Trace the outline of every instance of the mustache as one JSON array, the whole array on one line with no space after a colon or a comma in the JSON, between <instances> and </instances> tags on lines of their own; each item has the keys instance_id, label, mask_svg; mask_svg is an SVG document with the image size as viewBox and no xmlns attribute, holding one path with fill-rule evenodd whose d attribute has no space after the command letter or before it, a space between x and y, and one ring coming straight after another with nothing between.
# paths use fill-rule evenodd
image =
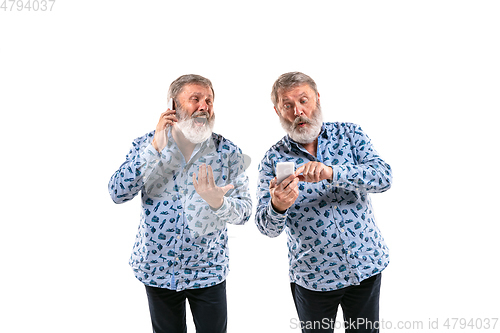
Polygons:
<instances>
[{"instance_id":1,"label":"mustache","mask_svg":"<svg viewBox=\"0 0 500 333\"><path fill-rule=\"evenodd\" d=\"M296 128L300 123L312 124L312 122L308 117L304 116L300 116L296 118L295 119L291 125L292 125L292 128Z\"/></svg>"},{"instance_id":2,"label":"mustache","mask_svg":"<svg viewBox=\"0 0 500 333\"><path fill-rule=\"evenodd\" d=\"M216 114L212 114L212 117L210 117L210 113L207 111L196 111L190 116L183 110L179 110L179 108L175 111L175 115L177 118L177 120L183 121L205 116L206 119L207 117L207 120L211 120L215 115Z\"/></svg>"},{"instance_id":3,"label":"mustache","mask_svg":"<svg viewBox=\"0 0 500 333\"><path fill-rule=\"evenodd\" d=\"M205 111L197 111L192 114L191 118L195 118L199 117L204 116L208 119L210 118L210 116L209 112Z\"/></svg>"},{"instance_id":4,"label":"mustache","mask_svg":"<svg viewBox=\"0 0 500 333\"><path fill-rule=\"evenodd\" d=\"M176 111L176 116L178 120L184 120L193 119L199 117L204 116L209 120L211 119L210 114L208 111L196 111L190 116L188 116L186 112L185 112L181 109L178 108Z\"/></svg>"}]
</instances>

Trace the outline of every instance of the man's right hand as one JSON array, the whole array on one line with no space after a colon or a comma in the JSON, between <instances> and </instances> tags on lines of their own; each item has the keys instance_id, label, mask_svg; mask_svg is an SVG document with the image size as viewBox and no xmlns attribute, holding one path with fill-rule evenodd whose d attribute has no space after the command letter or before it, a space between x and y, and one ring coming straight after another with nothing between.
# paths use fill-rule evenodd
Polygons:
<instances>
[{"instance_id":1,"label":"man's right hand","mask_svg":"<svg viewBox=\"0 0 500 333\"><path fill-rule=\"evenodd\" d=\"M177 120L175 113L177 111L173 110L167 109L167 111L163 112L160 117L159 121L156 127L155 134L152 143L153 147L159 152L160 152L166 147L168 139L167 138L167 133L166 128L173 125Z\"/></svg>"},{"instance_id":2,"label":"man's right hand","mask_svg":"<svg viewBox=\"0 0 500 333\"><path fill-rule=\"evenodd\" d=\"M292 175L282 181L279 185L276 184L277 180L276 178L272 179L269 186L271 197L271 203L274 210L279 213L284 213L287 209L293 205L299 194L298 184L299 178L294 175Z\"/></svg>"}]
</instances>

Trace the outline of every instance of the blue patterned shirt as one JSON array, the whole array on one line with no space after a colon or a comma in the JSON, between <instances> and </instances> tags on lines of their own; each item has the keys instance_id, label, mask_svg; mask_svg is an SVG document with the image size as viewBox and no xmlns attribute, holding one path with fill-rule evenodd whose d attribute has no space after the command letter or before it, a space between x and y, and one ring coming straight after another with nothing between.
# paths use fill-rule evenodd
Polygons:
<instances>
[{"instance_id":1,"label":"blue patterned shirt","mask_svg":"<svg viewBox=\"0 0 500 333\"><path fill-rule=\"evenodd\" d=\"M318 138L317 157L313 156L299 144L286 136L268 151L259 166L259 179L257 193L258 205L256 211L256 223L261 233L274 238L286 229L287 237L290 281L310 290L329 291L359 284L363 280L381 272L389 264L389 252L381 233L375 222L369 194L383 192L390 188L392 179L391 168L378 156L369 139L358 125L348 123L324 123ZM277 213L270 203L269 183L276 175L276 163L293 161L296 169L302 165L311 161L319 161L333 169L333 179L315 183L299 182L299 196L293 205L283 214Z\"/></svg>"},{"instance_id":2,"label":"blue patterned shirt","mask_svg":"<svg viewBox=\"0 0 500 333\"><path fill-rule=\"evenodd\" d=\"M137 279L150 286L179 290L208 287L223 282L228 272L227 223L243 224L250 218L252 204L248 188L248 178L245 173L244 160L241 150L230 141L214 133L208 140L196 146L190 159L187 163L169 131L167 145L159 154L151 144L154 135L154 131L135 139L125 161L111 178L108 189L114 203L123 203L133 198L141 191L142 206L140 222L130 261ZM198 194L194 188L192 180L193 171L198 176L201 163L212 166L216 186L221 187L231 183L235 187L227 193L220 208L216 210L212 209Z\"/></svg>"}]
</instances>

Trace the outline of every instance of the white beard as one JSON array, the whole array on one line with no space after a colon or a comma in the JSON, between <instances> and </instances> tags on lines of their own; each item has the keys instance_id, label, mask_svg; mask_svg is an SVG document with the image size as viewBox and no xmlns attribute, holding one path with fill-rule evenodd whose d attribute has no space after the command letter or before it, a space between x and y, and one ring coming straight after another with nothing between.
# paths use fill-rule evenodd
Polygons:
<instances>
[{"instance_id":1,"label":"white beard","mask_svg":"<svg viewBox=\"0 0 500 333\"><path fill-rule=\"evenodd\" d=\"M292 123L280 115L280 122L283 128L287 133L291 139L299 143L304 144L311 143L318 137L321 130L322 125L323 121L321 109L318 104L316 109L313 113L311 118L304 116L297 117ZM298 123L304 122L308 124L305 128L298 127Z\"/></svg>"},{"instance_id":2,"label":"white beard","mask_svg":"<svg viewBox=\"0 0 500 333\"><path fill-rule=\"evenodd\" d=\"M181 113L185 116L179 116L180 113L178 109L177 116L179 121L175 124L178 128L182 132L186 139L192 143L197 144L202 142L208 139L211 135L213 130L215 119L215 115L214 113L210 119L208 119L208 113L196 111L190 118L185 112ZM205 125L201 126L196 125L196 118L202 118L206 119ZM205 116L200 116L200 114L205 114Z\"/></svg>"}]
</instances>

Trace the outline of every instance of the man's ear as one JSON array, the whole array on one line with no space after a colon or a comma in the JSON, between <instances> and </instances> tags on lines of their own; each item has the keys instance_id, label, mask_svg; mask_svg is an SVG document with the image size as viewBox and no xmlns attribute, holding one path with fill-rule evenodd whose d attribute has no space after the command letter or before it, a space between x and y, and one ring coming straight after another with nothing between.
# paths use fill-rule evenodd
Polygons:
<instances>
[{"instance_id":1,"label":"man's ear","mask_svg":"<svg viewBox=\"0 0 500 333\"><path fill-rule=\"evenodd\" d=\"M274 109L277 115L280 116L280 115L276 107L274 107Z\"/></svg>"},{"instance_id":2,"label":"man's ear","mask_svg":"<svg viewBox=\"0 0 500 333\"><path fill-rule=\"evenodd\" d=\"M319 105L320 103L320 95L318 91L317 101Z\"/></svg>"}]
</instances>

